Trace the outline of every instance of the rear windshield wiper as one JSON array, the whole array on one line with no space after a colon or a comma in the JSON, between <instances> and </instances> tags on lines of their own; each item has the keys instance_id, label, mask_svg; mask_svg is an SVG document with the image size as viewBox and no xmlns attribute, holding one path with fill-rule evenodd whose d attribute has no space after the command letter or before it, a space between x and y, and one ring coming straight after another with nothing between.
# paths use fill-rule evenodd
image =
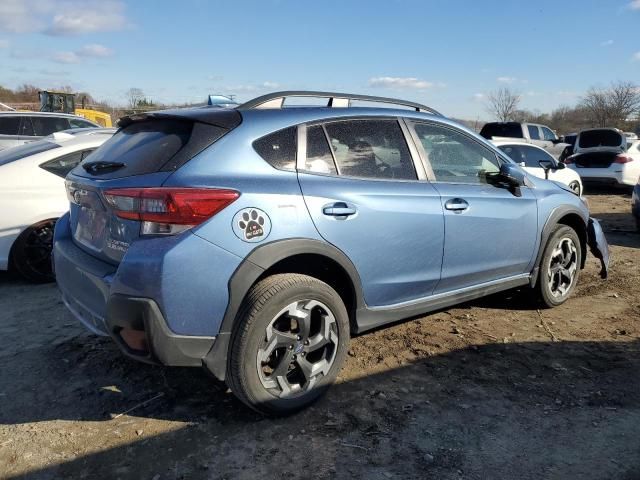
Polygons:
<instances>
[{"instance_id":1,"label":"rear windshield wiper","mask_svg":"<svg viewBox=\"0 0 640 480\"><path fill-rule=\"evenodd\" d=\"M82 166L87 172L92 173L97 173L106 170L116 170L126 166L123 162L98 161L93 161L95 162L90 162L82 164Z\"/></svg>"}]
</instances>

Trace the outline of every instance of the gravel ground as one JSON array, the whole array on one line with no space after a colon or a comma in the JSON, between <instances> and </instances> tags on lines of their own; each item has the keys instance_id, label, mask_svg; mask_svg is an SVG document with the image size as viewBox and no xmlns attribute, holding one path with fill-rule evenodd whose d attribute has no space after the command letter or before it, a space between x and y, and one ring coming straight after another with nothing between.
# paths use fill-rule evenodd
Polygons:
<instances>
[{"instance_id":1,"label":"gravel ground","mask_svg":"<svg viewBox=\"0 0 640 480\"><path fill-rule=\"evenodd\" d=\"M597 277L598 263L590 256L574 298L555 310L537 310L520 291L504 293L356 337L338 383L318 404L292 417L278 420L264 419L243 407L225 388L198 369L173 369L143 365L122 357L110 340L88 335L65 310L54 285L30 285L5 273L0 279L0 478L243 479L263 478L460 479L541 478L640 479L640 240L629 213L629 195L611 190L588 195L594 217L602 219L612 250L611 278L604 282Z\"/></svg>"}]
</instances>

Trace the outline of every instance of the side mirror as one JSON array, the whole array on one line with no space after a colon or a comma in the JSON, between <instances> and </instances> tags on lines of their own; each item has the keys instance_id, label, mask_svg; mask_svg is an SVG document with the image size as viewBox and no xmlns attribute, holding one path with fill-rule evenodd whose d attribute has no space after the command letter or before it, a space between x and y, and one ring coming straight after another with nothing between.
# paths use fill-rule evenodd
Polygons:
<instances>
[{"instance_id":1,"label":"side mirror","mask_svg":"<svg viewBox=\"0 0 640 480\"><path fill-rule=\"evenodd\" d=\"M562 138L558 138L553 140L552 139L552 143L555 145L559 144L560 143L564 143L564 139Z\"/></svg>"},{"instance_id":2,"label":"side mirror","mask_svg":"<svg viewBox=\"0 0 640 480\"><path fill-rule=\"evenodd\" d=\"M509 163L503 163L500 167L500 171L499 175L502 181L508 184L512 187L518 187L524 185L525 181L525 175L523 171L515 164Z\"/></svg>"},{"instance_id":3,"label":"side mirror","mask_svg":"<svg viewBox=\"0 0 640 480\"><path fill-rule=\"evenodd\" d=\"M543 169L545 173L545 179L548 179L549 172L552 170L560 170L566 168L566 164L559 162L554 162L550 160L540 160L538 163Z\"/></svg>"}]
</instances>

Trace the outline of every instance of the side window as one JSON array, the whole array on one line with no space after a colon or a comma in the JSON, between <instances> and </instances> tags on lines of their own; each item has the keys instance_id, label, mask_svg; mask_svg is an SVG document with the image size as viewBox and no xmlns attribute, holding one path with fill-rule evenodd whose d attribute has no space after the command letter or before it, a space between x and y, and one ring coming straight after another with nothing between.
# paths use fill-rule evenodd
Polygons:
<instances>
[{"instance_id":1,"label":"side window","mask_svg":"<svg viewBox=\"0 0 640 480\"><path fill-rule=\"evenodd\" d=\"M528 130L530 139L539 140L540 138L539 130L537 126L531 125L527 125Z\"/></svg>"},{"instance_id":2,"label":"side window","mask_svg":"<svg viewBox=\"0 0 640 480\"><path fill-rule=\"evenodd\" d=\"M305 163L305 170L316 173L331 174L337 174L332 153L323 128L321 125L309 126L307 132L307 149Z\"/></svg>"},{"instance_id":3,"label":"side window","mask_svg":"<svg viewBox=\"0 0 640 480\"><path fill-rule=\"evenodd\" d=\"M525 156L520 146L516 145L502 145L497 147L516 163L520 164L521 163L525 163L525 166L527 166Z\"/></svg>"},{"instance_id":4,"label":"side window","mask_svg":"<svg viewBox=\"0 0 640 480\"><path fill-rule=\"evenodd\" d=\"M18 135L20 123L20 116L9 115L11 116L0 116L0 135Z\"/></svg>"},{"instance_id":5,"label":"side window","mask_svg":"<svg viewBox=\"0 0 640 480\"><path fill-rule=\"evenodd\" d=\"M553 131L546 127L541 127L543 134L544 140L548 140L551 141L556 140L557 137L556 136Z\"/></svg>"},{"instance_id":6,"label":"side window","mask_svg":"<svg viewBox=\"0 0 640 480\"><path fill-rule=\"evenodd\" d=\"M253 142L253 146L257 153L267 162L276 169L287 170L296 170L296 165L297 131L296 127L291 127L268 135Z\"/></svg>"},{"instance_id":7,"label":"side window","mask_svg":"<svg viewBox=\"0 0 640 480\"><path fill-rule=\"evenodd\" d=\"M74 168L79 164L83 157L83 152L79 151L51 160L40 165L40 167L49 172L63 178Z\"/></svg>"},{"instance_id":8,"label":"side window","mask_svg":"<svg viewBox=\"0 0 640 480\"><path fill-rule=\"evenodd\" d=\"M19 135L24 136L34 136L33 125L32 127L31 118L29 117L22 117L20 124L20 128Z\"/></svg>"},{"instance_id":9,"label":"side window","mask_svg":"<svg viewBox=\"0 0 640 480\"><path fill-rule=\"evenodd\" d=\"M331 148L334 154L339 175L364 178L416 180L417 176L410 153L400 126L396 120L352 120L331 122L325 125Z\"/></svg>"},{"instance_id":10,"label":"side window","mask_svg":"<svg viewBox=\"0 0 640 480\"><path fill-rule=\"evenodd\" d=\"M525 165L526 167L541 168L539 163L541 160L550 161L554 164L556 164L555 160L551 155L546 152L536 148L525 146L521 147L523 152Z\"/></svg>"},{"instance_id":11,"label":"side window","mask_svg":"<svg viewBox=\"0 0 640 480\"><path fill-rule=\"evenodd\" d=\"M34 132L36 136L46 136L56 132L68 129L69 125L68 119L63 117L45 116L31 116Z\"/></svg>"},{"instance_id":12,"label":"side window","mask_svg":"<svg viewBox=\"0 0 640 480\"><path fill-rule=\"evenodd\" d=\"M70 118L69 121L71 128L95 128L95 125L92 124L85 120L74 118Z\"/></svg>"},{"instance_id":13,"label":"side window","mask_svg":"<svg viewBox=\"0 0 640 480\"><path fill-rule=\"evenodd\" d=\"M423 147L437 182L466 183L487 183L487 176L499 173L499 162L494 152L460 132L453 129L429 124L416 123L414 129Z\"/></svg>"}]
</instances>

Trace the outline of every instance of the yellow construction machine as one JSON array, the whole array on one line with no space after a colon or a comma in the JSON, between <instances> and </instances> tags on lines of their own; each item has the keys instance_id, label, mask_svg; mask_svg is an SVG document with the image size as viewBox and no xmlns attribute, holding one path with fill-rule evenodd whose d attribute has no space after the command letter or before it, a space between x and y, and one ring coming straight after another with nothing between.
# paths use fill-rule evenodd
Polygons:
<instances>
[{"instance_id":1,"label":"yellow construction machine","mask_svg":"<svg viewBox=\"0 0 640 480\"><path fill-rule=\"evenodd\" d=\"M95 110L85 108L85 102L83 97L81 108L76 108L75 103L75 94L63 92L39 91L40 107L40 111L47 112L69 113L81 116L104 127L112 127L112 120L109 114Z\"/></svg>"}]
</instances>

